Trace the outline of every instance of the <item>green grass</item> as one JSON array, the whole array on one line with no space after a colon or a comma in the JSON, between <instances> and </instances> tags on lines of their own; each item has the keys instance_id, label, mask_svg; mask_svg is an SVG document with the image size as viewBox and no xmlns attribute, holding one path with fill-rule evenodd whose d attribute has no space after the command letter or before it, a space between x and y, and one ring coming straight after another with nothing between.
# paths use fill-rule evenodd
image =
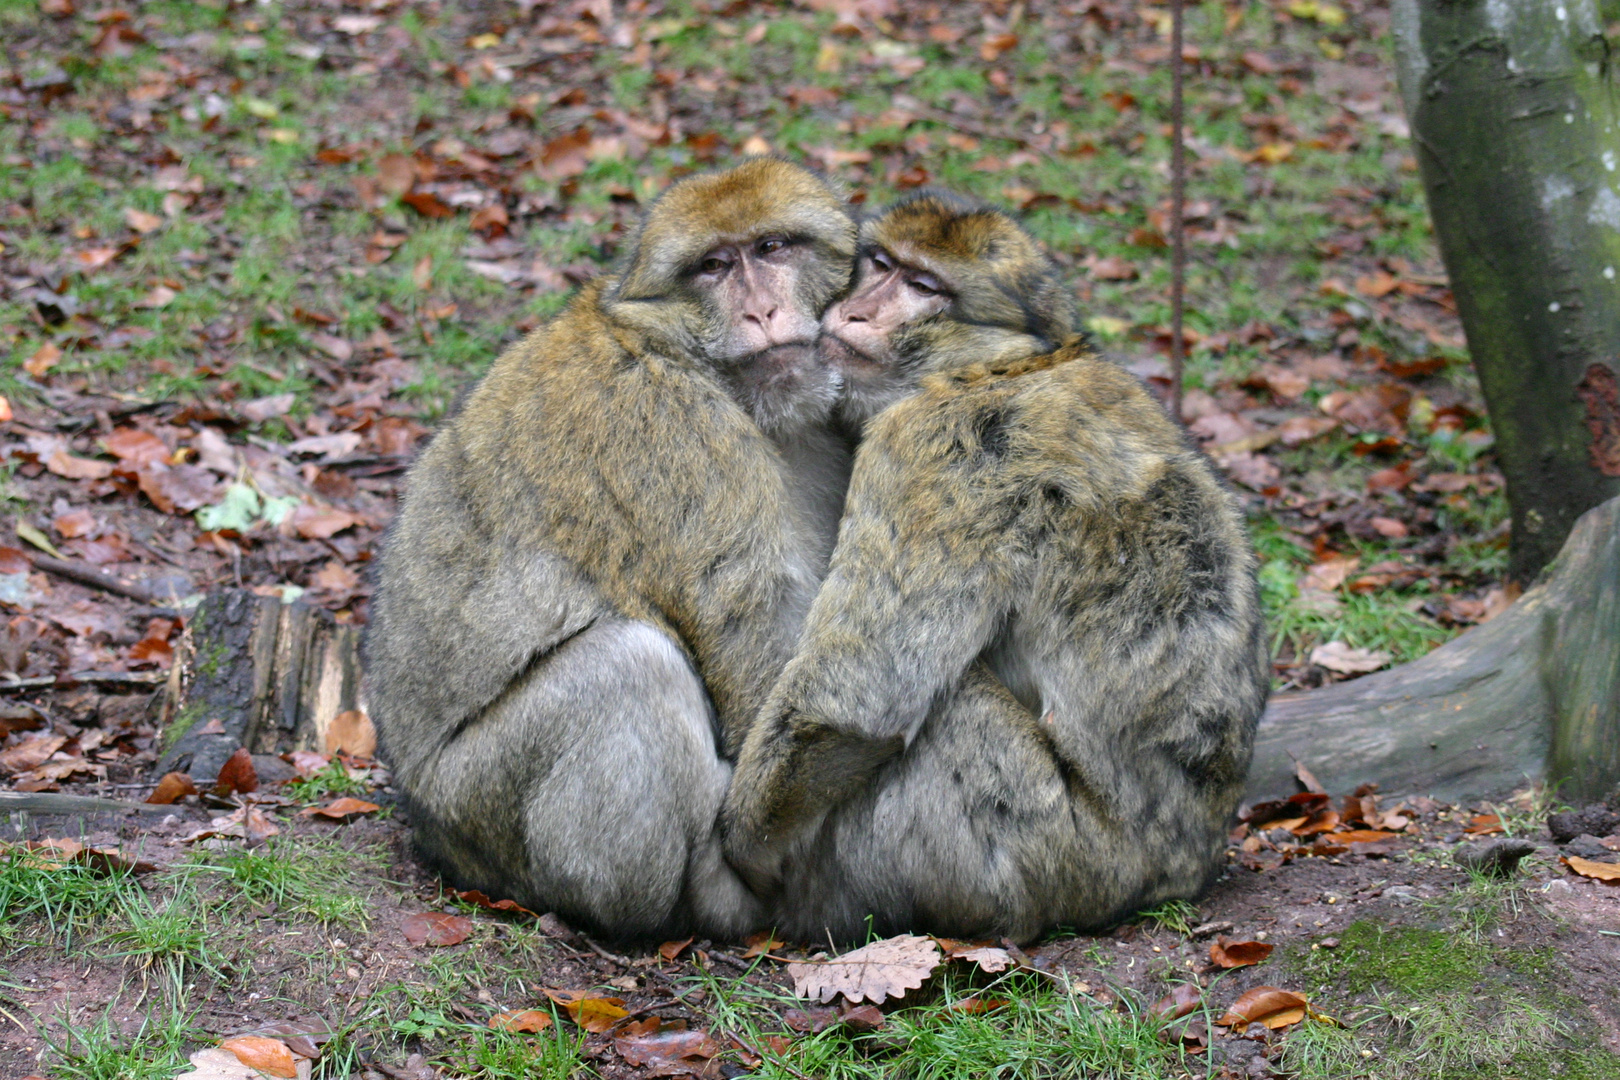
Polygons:
<instances>
[{"instance_id":1,"label":"green grass","mask_svg":"<svg viewBox=\"0 0 1620 1080\"><path fill-rule=\"evenodd\" d=\"M143 998L130 1002L121 1000L131 991L123 987L93 1023L75 1022L67 1017L39 1018L39 1032L50 1058L49 1073L56 1080L169 1080L186 1069L188 1050L211 1041L209 1035L196 1026L194 1011L189 1008L186 987L178 972ZM134 1032L126 1035L114 1019L116 1014L140 1021Z\"/></svg>"},{"instance_id":2,"label":"green grass","mask_svg":"<svg viewBox=\"0 0 1620 1080\"><path fill-rule=\"evenodd\" d=\"M324 924L354 925L363 928L370 916L370 906L354 887L353 873L362 872L381 873L382 857L375 852L354 852L329 841L306 839L292 842L284 839L254 849L229 851L200 856L199 867L208 873L222 875L226 884L252 904L275 904L279 909L309 916Z\"/></svg>"},{"instance_id":3,"label":"green grass","mask_svg":"<svg viewBox=\"0 0 1620 1080\"><path fill-rule=\"evenodd\" d=\"M99 872L82 863L60 862L50 851L30 852L15 846L0 856L0 942L25 938L37 927L70 949L85 930L105 923L135 904L141 888L133 874L127 871Z\"/></svg>"},{"instance_id":4,"label":"green grass","mask_svg":"<svg viewBox=\"0 0 1620 1080\"><path fill-rule=\"evenodd\" d=\"M308 776L290 781L282 789L289 798L302 803L313 803L323 799L344 796L357 797L366 795L370 789L365 782L351 777L346 766L339 760L333 760L322 769Z\"/></svg>"},{"instance_id":5,"label":"green grass","mask_svg":"<svg viewBox=\"0 0 1620 1080\"><path fill-rule=\"evenodd\" d=\"M1338 947L1307 952L1302 968L1312 984L1314 1006L1343 1016L1347 1029L1310 1021L1284 1041L1283 1063L1304 1080L1363 1077L1396 1080L1456 1077L1509 1078L1552 1075L1610 1080L1620 1076L1620 1059L1604 1051L1582 1005L1551 989L1554 971L1547 951L1497 949L1483 931L1508 902L1503 891L1514 886L1475 881L1462 890L1464 897L1451 904L1455 924L1445 931L1415 927L1388 929L1362 920L1340 932Z\"/></svg>"},{"instance_id":6,"label":"green grass","mask_svg":"<svg viewBox=\"0 0 1620 1080\"><path fill-rule=\"evenodd\" d=\"M448 1055L456 1070L455 1075L472 1080L570 1080L581 1075L583 1038L569 1031L564 1024L558 1023L545 1032L533 1036L475 1029Z\"/></svg>"},{"instance_id":7,"label":"green grass","mask_svg":"<svg viewBox=\"0 0 1620 1080\"><path fill-rule=\"evenodd\" d=\"M1060 980L1016 973L974 987L964 976L947 975L924 1001L888 1013L884 1029L861 1035L839 1026L814 1035L792 1035L786 1062L770 1058L753 1076L772 1078L814 1076L822 1080L960 1080L1038 1078L1042 1080L1157 1080L1203 1070L1160 1034L1162 1023L1130 997L1118 1009L1099 1005ZM769 988L707 977L699 979L717 1029L736 1033L753 1048L768 1046L766 1036L783 1033L777 1010L805 1005ZM951 1008L969 996L1002 1004L990 1011L977 1013Z\"/></svg>"},{"instance_id":8,"label":"green grass","mask_svg":"<svg viewBox=\"0 0 1620 1080\"><path fill-rule=\"evenodd\" d=\"M173 972L177 979L194 967L202 967L217 975L218 954L213 946L215 927L211 927L209 910L187 880L182 878L177 886L161 901L142 891L126 898L122 913L123 926L108 933L98 942L97 951L110 958L132 958L143 968L158 966Z\"/></svg>"},{"instance_id":9,"label":"green grass","mask_svg":"<svg viewBox=\"0 0 1620 1080\"><path fill-rule=\"evenodd\" d=\"M1190 934L1199 917L1199 908L1189 901L1177 899L1165 902L1137 913L1137 920L1150 921L1167 930L1185 936Z\"/></svg>"}]
</instances>

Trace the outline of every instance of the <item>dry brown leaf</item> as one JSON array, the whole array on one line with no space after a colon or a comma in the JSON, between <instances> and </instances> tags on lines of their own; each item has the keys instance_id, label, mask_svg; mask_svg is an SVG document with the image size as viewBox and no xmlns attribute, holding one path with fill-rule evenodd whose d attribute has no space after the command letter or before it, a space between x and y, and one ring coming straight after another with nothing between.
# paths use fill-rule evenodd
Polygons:
<instances>
[{"instance_id":1,"label":"dry brown leaf","mask_svg":"<svg viewBox=\"0 0 1620 1080\"><path fill-rule=\"evenodd\" d=\"M1337 843L1368 843L1397 838L1399 834L1395 832L1372 829L1365 830L1351 830L1333 833L1327 838Z\"/></svg>"},{"instance_id":2,"label":"dry brown leaf","mask_svg":"<svg viewBox=\"0 0 1620 1080\"><path fill-rule=\"evenodd\" d=\"M7 773L14 773L32 769L47 760L67 741L65 736L48 733L43 733L28 738L0 754L0 771Z\"/></svg>"},{"instance_id":3,"label":"dry brown leaf","mask_svg":"<svg viewBox=\"0 0 1620 1080\"><path fill-rule=\"evenodd\" d=\"M464 901L486 909L509 913L514 913L538 919L540 915L510 899L492 900L485 894L478 890L467 890L457 892L458 897Z\"/></svg>"},{"instance_id":4,"label":"dry brown leaf","mask_svg":"<svg viewBox=\"0 0 1620 1080\"><path fill-rule=\"evenodd\" d=\"M598 997L587 991L578 991L545 989L545 993L551 1000L564 1007L573 1021L581 1027L594 1034L603 1034L630 1015L623 1007L624 999Z\"/></svg>"},{"instance_id":5,"label":"dry brown leaf","mask_svg":"<svg viewBox=\"0 0 1620 1080\"><path fill-rule=\"evenodd\" d=\"M150 804L171 805L188 795L194 795L198 793L196 786L188 774L181 772L171 772L164 775L159 781L152 795L145 801Z\"/></svg>"},{"instance_id":6,"label":"dry brown leaf","mask_svg":"<svg viewBox=\"0 0 1620 1080\"><path fill-rule=\"evenodd\" d=\"M865 1000L880 1003L889 998L900 998L907 990L919 988L941 962L940 950L930 938L908 935L899 935L857 949L836 958L788 964L787 972L794 980L796 995L826 1003L841 994L849 1001L857 1004Z\"/></svg>"},{"instance_id":7,"label":"dry brown leaf","mask_svg":"<svg viewBox=\"0 0 1620 1080\"><path fill-rule=\"evenodd\" d=\"M1216 1023L1221 1026L1246 1028L1248 1024L1257 1022L1275 1030L1298 1022L1304 1018L1308 1004L1307 999L1301 995L1274 987L1260 986L1245 992Z\"/></svg>"},{"instance_id":8,"label":"dry brown leaf","mask_svg":"<svg viewBox=\"0 0 1620 1080\"><path fill-rule=\"evenodd\" d=\"M1566 856L1561 859L1572 871L1580 875L1610 884L1620 884L1620 863L1599 862L1575 856Z\"/></svg>"},{"instance_id":9,"label":"dry brown leaf","mask_svg":"<svg viewBox=\"0 0 1620 1080\"><path fill-rule=\"evenodd\" d=\"M451 946L459 944L468 938L474 925L468 917L441 912L420 912L406 916L401 923L403 933L407 941L414 945L424 944L435 947Z\"/></svg>"},{"instance_id":10,"label":"dry brown leaf","mask_svg":"<svg viewBox=\"0 0 1620 1080\"><path fill-rule=\"evenodd\" d=\"M360 576L337 560L332 560L310 576L307 582L310 588L333 593L346 593L359 588L361 584Z\"/></svg>"},{"instance_id":11,"label":"dry brown leaf","mask_svg":"<svg viewBox=\"0 0 1620 1080\"><path fill-rule=\"evenodd\" d=\"M47 372L59 362L62 356L62 350L52 342L44 342L23 364L24 369L36 379L44 377Z\"/></svg>"},{"instance_id":12,"label":"dry brown leaf","mask_svg":"<svg viewBox=\"0 0 1620 1080\"><path fill-rule=\"evenodd\" d=\"M201 826L179 839L178 843L190 843L214 837L244 839L250 847L280 833L279 827L256 806L245 804L229 815L213 818L207 826Z\"/></svg>"},{"instance_id":13,"label":"dry brown leaf","mask_svg":"<svg viewBox=\"0 0 1620 1080\"><path fill-rule=\"evenodd\" d=\"M267 1074L243 1062L233 1053L220 1047L212 1047L193 1053L189 1059L193 1071L180 1074L175 1080L264 1080ZM295 1058L296 1080L309 1080L311 1069L308 1059Z\"/></svg>"},{"instance_id":14,"label":"dry brown leaf","mask_svg":"<svg viewBox=\"0 0 1620 1080\"><path fill-rule=\"evenodd\" d=\"M1499 815L1493 814L1484 814L1472 817L1464 830L1465 834L1478 835L1492 835L1501 833L1505 830Z\"/></svg>"},{"instance_id":15,"label":"dry brown leaf","mask_svg":"<svg viewBox=\"0 0 1620 1080\"><path fill-rule=\"evenodd\" d=\"M953 958L963 959L975 964L985 972L994 973L1006 970L1013 962L1011 955L1006 949L997 947L979 947L953 954Z\"/></svg>"},{"instance_id":16,"label":"dry brown leaf","mask_svg":"<svg viewBox=\"0 0 1620 1080\"><path fill-rule=\"evenodd\" d=\"M702 1029L680 1030L676 1029L643 1035L615 1038L614 1047L625 1062L634 1067L648 1068L652 1076L698 1073L706 1062L720 1053L722 1047Z\"/></svg>"},{"instance_id":17,"label":"dry brown leaf","mask_svg":"<svg viewBox=\"0 0 1620 1080\"><path fill-rule=\"evenodd\" d=\"M1165 1021L1173 1020L1187 1015L1199 1007L1202 1000L1202 989L1193 983L1177 983L1171 992L1152 1006L1150 1010L1154 1015Z\"/></svg>"},{"instance_id":18,"label":"dry brown leaf","mask_svg":"<svg viewBox=\"0 0 1620 1080\"><path fill-rule=\"evenodd\" d=\"M166 443L156 435L150 432L128 427L124 427L115 430L100 440L106 451L131 467L137 467L154 462L163 462L169 458L170 452Z\"/></svg>"},{"instance_id":19,"label":"dry brown leaf","mask_svg":"<svg viewBox=\"0 0 1620 1080\"><path fill-rule=\"evenodd\" d=\"M214 473L200 466L187 464L169 465L162 462L151 462L141 466L137 473L138 485L158 509L168 514L185 514L217 501L221 485Z\"/></svg>"},{"instance_id":20,"label":"dry brown leaf","mask_svg":"<svg viewBox=\"0 0 1620 1080\"><path fill-rule=\"evenodd\" d=\"M691 943L694 939L690 937L681 940L665 942L658 947L658 953L667 961L674 961Z\"/></svg>"},{"instance_id":21,"label":"dry brown leaf","mask_svg":"<svg viewBox=\"0 0 1620 1080\"><path fill-rule=\"evenodd\" d=\"M776 939L770 932L757 932L748 936L744 943L746 947L742 957L748 959L770 953L785 946L786 942Z\"/></svg>"},{"instance_id":22,"label":"dry brown leaf","mask_svg":"<svg viewBox=\"0 0 1620 1080\"><path fill-rule=\"evenodd\" d=\"M828 1007L816 1007L802 1010L796 1009L785 1010L782 1016L783 1022L789 1029L802 1034L816 1034L833 1026L839 1022L838 1010Z\"/></svg>"},{"instance_id":23,"label":"dry brown leaf","mask_svg":"<svg viewBox=\"0 0 1620 1080\"><path fill-rule=\"evenodd\" d=\"M493 1029L517 1033L535 1033L543 1031L553 1026L553 1017L549 1012L531 1009L497 1014L488 1021L488 1026Z\"/></svg>"},{"instance_id":24,"label":"dry brown leaf","mask_svg":"<svg viewBox=\"0 0 1620 1080\"><path fill-rule=\"evenodd\" d=\"M220 769L214 790L217 794L250 793L258 789L259 783L250 752L244 747L236 750Z\"/></svg>"},{"instance_id":25,"label":"dry brown leaf","mask_svg":"<svg viewBox=\"0 0 1620 1080\"><path fill-rule=\"evenodd\" d=\"M1221 935L1211 944L1209 953L1211 962L1223 969L1232 969L1258 964L1267 958L1275 948L1274 944L1260 941L1232 941Z\"/></svg>"},{"instance_id":26,"label":"dry brown leaf","mask_svg":"<svg viewBox=\"0 0 1620 1080\"><path fill-rule=\"evenodd\" d=\"M318 807L310 807L300 812L301 816L318 816L333 820L346 820L352 817L375 812L381 808L376 804L351 797L341 797L324 806Z\"/></svg>"},{"instance_id":27,"label":"dry brown leaf","mask_svg":"<svg viewBox=\"0 0 1620 1080\"><path fill-rule=\"evenodd\" d=\"M60 515L53 520L52 525L56 532L65 539L75 539L86 536L97 528L97 519L90 511L83 509L76 509Z\"/></svg>"},{"instance_id":28,"label":"dry brown leaf","mask_svg":"<svg viewBox=\"0 0 1620 1080\"><path fill-rule=\"evenodd\" d=\"M375 755L377 744L376 731L368 715L363 710L348 710L336 715L328 726L323 740L325 752L329 754L345 753L353 757L371 758Z\"/></svg>"},{"instance_id":29,"label":"dry brown leaf","mask_svg":"<svg viewBox=\"0 0 1620 1080\"><path fill-rule=\"evenodd\" d=\"M1311 663L1341 674L1352 674L1376 671L1389 664L1393 657L1388 651L1354 648L1342 641L1335 640L1314 647L1309 658Z\"/></svg>"},{"instance_id":30,"label":"dry brown leaf","mask_svg":"<svg viewBox=\"0 0 1620 1080\"><path fill-rule=\"evenodd\" d=\"M114 467L111 463L75 456L64 450L56 450L42 462L50 472L68 479L81 480L98 480L107 478L112 474Z\"/></svg>"},{"instance_id":31,"label":"dry brown leaf","mask_svg":"<svg viewBox=\"0 0 1620 1080\"><path fill-rule=\"evenodd\" d=\"M360 519L351 513L331 507L318 507L305 502L294 509L290 519L292 527L303 539L326 539L359 523Z\"/></svg>"},{"instance_id":32,"label":"dry brown leaf","mask_svg":"<svg viewBox=\"0 0 1620 1080\"><path fill-rule=\"evenodd\" d=\"M413 160L405 154L394 153L386 155L379 160L377 182L380 189L389 195L397 197L409 192L416 182L416 169Z\"/></svg>"},{"instance_id":33,"label":"dry brown leaf","mask_svg":"<svg viewBox=\"0 0 1620 1080\"><path fill-rule=\"evenodd\" d=\"M1139 275L1139 270L1135 265L1127 260L1117 257L1100 258L1094 255L1084 260L1083 264L1092 279L1102 281L1124 281L1135 280Z\"/></svg>"},{"instance_id":34,"label":"dry brown leaf","mask_svg":"<svg viewBox=\"0 0 1620 1080\"><path fill-rule=\"evenodd\" d=\"M131 229L143 235L153 232L162 225L164 220L161 216L143 211L136 208L127 208L124 213L125 220Z\"/></svg>"},{"instance_id":35,"label":"dry brown leaf","mask_svg":"<svg viewBox=\"0 0 1620 1080\"><path fill-rule=\"evenodd\" d=\"M296 1060L291 1050L279 1040L260 1036L244 1035L225 1040L220 1048L230 1051L239 1061L268 1075L293 1080L298 1074Z\"/></svg>"}]
</instances>

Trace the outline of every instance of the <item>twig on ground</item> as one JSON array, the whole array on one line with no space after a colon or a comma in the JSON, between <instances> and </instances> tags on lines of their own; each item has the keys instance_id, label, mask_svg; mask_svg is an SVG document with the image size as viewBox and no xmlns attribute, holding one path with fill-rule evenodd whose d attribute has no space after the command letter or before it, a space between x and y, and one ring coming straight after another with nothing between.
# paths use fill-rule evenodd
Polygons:
<instances>
[{"instance_id":1,"label":"twig on ground","mask_svg":"<svg viewBox=\"0 0 1620 1080\"><path fill-rule=\"evenodd\" d=\"M51 792L22 792L0 791L0 812L25 812L58 814L69 813L95 813L111 811L133 810L149 813L173 813L173 806L143 803Z\"/></svg>"},{"instance_id":2,"label":"twig on ground","mask_svg":"<svg viewBox=\"0 0 1620 1080\"><path fill-rule=\"evenodd\" d=\"M610 952L581 933L578 938L595 954L620 966L628 968L633 966L629 958Z\"/></svg>"},{"instance_id":3,"label":"twig on ground","mask_svg":"<svg viewBox=\"0 0 1620 1080\"><path fill-rule=\"evenodd\" d=\"M43 676L0 682L0 692L49 688L66 688L85 683L120 685L155 686L168 680L168 673L165 669L148 672L108 672L86 671L69 673L61 676Z\"/></svg>"},{"instance_id":4,"label":"twig on ground","mask_svg":"<svg viewBox=\"0 0 1620 1080\"><path fill-rule=\"evenodd\" d=\"M28 556L33 565L39 570L111 593L148 604L160 603L163 598L158 597L149 589L141 585L126 584L107 575L100 569L88 563L59 559L47 555L29 552Z\"/></svg>"}]
</instances>

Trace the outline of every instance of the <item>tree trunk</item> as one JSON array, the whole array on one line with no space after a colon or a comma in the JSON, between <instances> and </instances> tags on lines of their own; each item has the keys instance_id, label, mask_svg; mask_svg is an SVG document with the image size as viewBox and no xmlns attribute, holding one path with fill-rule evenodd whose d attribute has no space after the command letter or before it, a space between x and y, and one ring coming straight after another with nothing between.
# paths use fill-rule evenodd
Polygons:
<instances>
[{"instance_id":1,"label":"tree trunk","mask_svg":"<svg viewBox=\"0 0 1620 1080\"><path fill-rule=\"evenodd\" d=\"M1274 696L1261 722L1247 788L1252 798L1270 797L1290 791L1295 760L1305 764L1330 791L1343 791L1370 780L1387 793L1421 793L1449 799L1489 798L1542 778L1557 785L1561 798L1572 802L1600 798L1620 783L1620 497L1582 515L1545 577L1503 613L1410 664L1318 690Z\"/></svg>"},{"instance_id":2,"label":"tree trunk","mask_svg":"<svg viewBox=\"0 0 1620 1080\"><path fill-rule=\"evenodd\" d=\"M1593 0L1394 0L1392 10L1400 84L1438 239L1491 418L1512 512L1511 576L1526 582L1557 552L1579 514L1620 492L1620 195L1620 93L1601 11Z\"/></svg>"},{"instance_id":3,"label":"tree trunk","mask_svg":"<svg viewBox=\"0 0 1620 1080\"><path fill-rule=\"evenodd\" d=\"M333 719L357 707L360 677L357 627L337 624L330 613L298 601L290 605L237 588L209 594L189 621L176 659L165 708L166 719L158 771L186 770L198 784L212 783L226 759L242 746L254 753L272 753L291 748L324 749Z\"/></svg>"}]
</instances>

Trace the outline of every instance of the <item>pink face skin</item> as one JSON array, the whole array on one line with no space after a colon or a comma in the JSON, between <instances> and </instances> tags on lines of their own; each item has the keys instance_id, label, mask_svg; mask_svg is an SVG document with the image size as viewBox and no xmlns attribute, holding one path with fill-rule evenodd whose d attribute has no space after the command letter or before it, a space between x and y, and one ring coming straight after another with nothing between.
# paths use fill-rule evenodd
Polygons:
<instances>
[{"instance_id":1,"label":"pink face skin","mask_svg":"<svg viewBox=\"0 0 1620 1080\"><path fill-rule=\"evenodd\" d=\"M786 431L825 416L837 397L838 376L814 349L820 326L813 310L808 310L800 284L806 268L817 256L812 247L775 234L718 244L703 256L690 280L694 288L710 297L709 311L721 313L724 322L704 345L719 374L730 386L733 394L768 432Z\"/></svg>"},{"instance_id":2,"label":"pink face skin","mask_svg":"<svg viewBox=\"0 0 1620 1080\"><path fill-rule=\"evenodd\" d=\"M844 379L847 411L856 416L868 415L910 389L911 375L898 369L898 357L890 337L903 327L946 311L952 300L948 286L934 274L901 261L885 250L875 249L860 258L856 283L849 296L831 306L822 316L820 350Z\"/></svg>"},{"instance_id":3,"label":"pink face skin","mask_svg":"<svg viewBox=\"0 0 1620 1080\"><path fill-rule=\"evenodd\" d=\"M790 243L788 238L770 235L747 241L718 244L701 258L692 284L713 297L713 309L732 314L731 324L717 350L722 359L740 359L785 346L810 346L820 329L812 312L804 311L797 287L804 263L813 255L806 245Z\"/></svg>"}]
</instances>

